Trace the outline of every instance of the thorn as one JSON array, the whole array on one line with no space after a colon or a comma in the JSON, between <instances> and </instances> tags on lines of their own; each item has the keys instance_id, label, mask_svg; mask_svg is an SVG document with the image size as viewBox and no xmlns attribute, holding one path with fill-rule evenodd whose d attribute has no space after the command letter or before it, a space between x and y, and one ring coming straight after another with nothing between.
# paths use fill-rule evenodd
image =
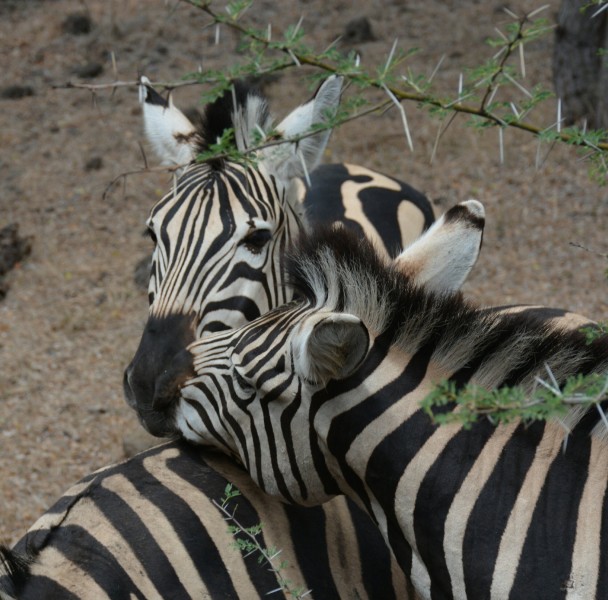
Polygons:
<instances>
[{"instance_id":1,"label":"thorn","mask_svg":"<svg viewBox=\"0 0 608 600\"><path fill-rule=\"evenodd\" d=\"M507 37L498 27L494 27L495 30L503 40L507 42L509 41Z\"/></svg>"},{"instance_id":2,"label":"thorn","mask_svg":"<svg viewBox=\"0 0 608 600\"><path fill-rule=\"evenodd\" d=\"M602 12L608 8L608 3L607 3L605 4L604 4L593 14L591 18L595 18L597 16Z\"/></svg>"},{"instance_id":3,"label":"thorn","mask_svg":"<svg viewBox=\"0 0 608 600\"><path fill-rule=\"evenodd\" d=\"M398 38L395 38L394 42L388 57L385 67L384 71L388 71L389 68L391 63L397 46L398 40Z\"/></svg>"},{"instance_id":4,"label":"thorn","mask_svg":"<svg viewBox=\"0 0 608 600\"><path fill-rule=\"evenodd\" d=\"M300 148L298 148L297 154L302 166L304 173L304 177L308 188L312 187L312 186L307 166Z\"/></svg>"},{"instance_id":5,"label":"thorn","mask_svg":"<svg viewBox=\"0 0 608 600\"><path fill-rule=\"evenodd\" d=\"M429 85L430 84L437 73L444 60L447 57L444 53L439 60L432 73L428 80Z\"/></svg>"},{"instance_id":6,"label":"thorn","mask_svg":"<svg viewBox=\"0 0 608 600\"><path fill-rule=\"evenodd\" d=\"M557 122L556 126L557 128L557 132L560 133L561 131L561 98L558 98L557 107Z\"/></svg>"},{"instance_id":7,"label":"thorn","mask_svg":"<svg viewBox=\"0 0 608 600\"><path fill-rule=\"evenodd\" d=\"M395 104L400 112L403 126L410 151L413 151L413 145L410 133L406 115L405 111L403 107L396 97L384 83L382 86L385 91L394 104Z\"/></svg>"},{"instance_id":8,"label":"thorn","mask_svg":"<svg viewBox=\"0 0 608 600\"><path fill-rule=\"evenodd\" d=\"M500 164L504 164L504 146L503 133L503 129L501 126L498 131L499 133L499 144Z\"/></svg>"},{"instance_id":9,"label":"thorn","mask_svg":"<svg viewBox=\"0 0 608 600\"><path fill-rule=\"evenodd\" d=\"M507 7L505 7L507 6L503 7L503 11L508 15L517 20L518 20L521 18L513 12Z\"/></svg>"},{"instance_id":10,"label":"thorn","mask_svg":"<svg viewBox=\"0 0 608 600\"><path fill-rule=\"evenodd\" d=\"M514 103L512 102L510 102L510 106L513 112L518 119L520 118L520 113L518 112L516 107Z\"/></svg>"},{"instance_id":11,"label":"thorn","mask_svg":"<svg viewBox=\"0 0 608 600\"><path fill-rule=\"evenodd\" d=\"M219 22L216 26L215 31L215 36L214 43L216 46L219 45L220 41L220 25Z\"/></svg>"},{"instance_id":12,"label":"thorn","mask_svg":"<svg viewBox=\"0 0 608 600\"><path fill-rule=\"evenodd\" d=\"M604 411L600 405L599 403L595 404L595 405L605 426L608 432L608 420Z\"/></svg>"},{"instance_id":13,"label":"thorn","mask_svg":"<svg viewBox=\"0 0 608 600\"><path fill-rule=\"evenodd\" d=\"M305 16L301 15L299 20L296 25L293 31L292 37L295 38L295 37L299 31L300 27L301 27L304 17Z\"/></svg>"},{"instance_id":14,"label":"thorn","mask_svg":"<svg viewBox=\"0 0 608 600\"><path fill-rule=\"evenodd\" d=\"M523 92L526 95L530 98L532 98L532 94L523 86L516 80L508 74L509 73L503 72L504 76Z\"/></svg>"},{"instance_id":15,"label":"thorn","mask_svg":"<svg viewBox=\"0 0 608 600\"><path fill-rule=\"evenodd\" d=\"M267 30L267 42L269 43L271 42L272 32L272 27L271 23L268 23Z\"/></svg>"},{"instance_id":16,"label":"thorn","mask_svg":"<svg viewBox=\"0 0 608 600\"><path fill-rule=\"evenodd\" d=\"M297 67L301 67L301 63L300 62L291 49L287 49L288 52L294 63Z\"/></svg>"},{"instance_id":17,"label":"thorn","mask_svg":"<svg viewBox=\"0 0 608 600\"><path fill-rule=\"evenodd\" d=\"M551 7L548 3L528 13L527 17L528 19L532 18L538 14L539 13Z\"/></svg>"},{"instance_id":18,"label":"thorn","mask_svg":"<svg viewBox=\"0 0 608 600\"><path fill-rule=\"evenodd\" d=\"M460 97L462 93L463 87L463 76L462 71L459 76L458 91L458 96Z\"/></svg>"},{"instance_id":19,"label":"thorn","mask_svg":"<svg viewBox=\"0 0 608 600\"><path fill-rule=\"evenodd\" d=\"M111 51L111 56L112 68L114 75L115 79L119 78L118 77L117 66L116 59L114 51Z\"/></svg>"},{"instance_id":20,"label":"thorn","mask_svg":"<svg viewBox=\"0 0 608 600\"><path fill-rule=\"evenodd\" d=\"M523 79L524 78L525 80L526 74L525 62L524 55L524 45L520 43L519 46L520 68L521 74Z\"/></svg>"}]
</instances>

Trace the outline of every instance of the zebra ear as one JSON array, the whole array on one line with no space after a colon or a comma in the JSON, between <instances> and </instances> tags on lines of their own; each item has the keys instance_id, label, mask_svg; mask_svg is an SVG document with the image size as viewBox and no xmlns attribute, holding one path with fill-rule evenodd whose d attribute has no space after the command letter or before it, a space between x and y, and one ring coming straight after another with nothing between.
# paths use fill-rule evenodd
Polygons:
<instances>
[{"instance_id":1,"label":"zebra ear","mask_svg":"<svg viewBox=\"0 0 608 600\"><path fill-rule=\"evenodd\" d=\"M298 143L281 144L268 149L263 152L263 161L267 169L286 183L296 177L302 177L315 168L319 163L328 141L331 132L328 128L314 135L303 138ZM275 129L285 138L297 136L310 132L314 127L326 122L328 117L336 113L340 100L342 77L333 75L324 81L311 100L292 111Z\"/></svg>"},{"instance_id":2,"label":"zebra ear","mask_svg":"<svg viewBox=\"0 0 608 600\"><path fill-rule=\"evenodd\" d=\"M369 348L369 333L361 320L353 315L342 313L313 313L300 324L292 340L292 350L296 374L306 380L324 385L331 379L342 379L353 373L367 355Z\"/></svg>"},{"instance_id":3,"label":"zebra ear","mask_svg":"<svg viewBox=\"0 0 608 600\"><path fill-rule=\"evenodd\" d=\"M175 107L170 96L167 100L152 88L147 77L141 75L139 89L139 101L142 106L145 132L148 141L163 164L168 165L186 165L192 161L196 155L195 148L195 127L183 113Z\"/></svg>"},{"instance_id":4,"label":"zebra ear","mask_svg":"<svg viewBox=\"0 0 608 600\"><path fill-rule=\"evenodd\" d=\"M476 262L481 248L485 221L485 212L482 204L475 200L468 200L451 208L420 237L395 258L394 265L408 276L416 283L437 292L451 292L460 289Z\"/></svg>"}]
</instances>

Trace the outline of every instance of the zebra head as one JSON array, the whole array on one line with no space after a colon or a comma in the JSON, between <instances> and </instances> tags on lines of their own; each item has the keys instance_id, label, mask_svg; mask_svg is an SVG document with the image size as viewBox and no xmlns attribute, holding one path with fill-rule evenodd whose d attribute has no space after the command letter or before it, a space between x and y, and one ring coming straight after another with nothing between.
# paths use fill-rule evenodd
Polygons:
<instances>
[{"instance_id":1,"label":"zebra head","mask_svg":"<svg viewBox=\"0 0 608 600\"><path fill-rule=\"evenodd\" d=\"M179 434L196 443L216 446L243 462L257 482L269 492L303 504L323 501L338 491L328 483L330 478L318 479L324 459L312 436L305 429L313 395L332 380L339 380L355 372L370 349L370 332L392 307L389 295L382 309L369 315L364 324L360 318L346 312L331 310L327 306L345 299L328 288L323 298L304 293L305 300L290 303L268 313L241 328L204 337L182 352L171 367L157 379L153 404L137 405L141 420L152 433ZM448 211L433 227L389 264L367 245L353 258L381 271L388 268L395 278L405 277L415 285L423 285L439 293L451 294L459 288L478 258L484 223L483 207L478 201L467 201ZM364 306L373 282L353 276L347 288L350 302ZM303 264L295 257L289 271L297 282ZM303 276L311 282L317 279L314 268ZM345 234L341 228L330 233L340 241ZM309 462L316 468L295 468L295 456L299 465ZM279 429L275 437L263 434ZM303 481L305 471L313 480ZM352 245L343 247L347 256ZM197 375L188 380L193 370Z\"/></svg>"},{"instance_id":2,"label":"zebra head","mask_svg":"<svg viewBox=\"0 0 608 600\"><path fill-rule=\"evenodd\" d=\"M198 154L207 150L223 136L233 135L238 149L244 152L251 148L260 134L273 133L274 141L305 135L323 123L338 107L342 78L332 76L323 83L310 101L298 107L273 129L266 101L258 92L241 83L235 83L231 90L207 107L199 125L195 126L185 115L151 88L146 78L141 78L140 95L148 140L164 163L175 166L176 179L172 190L152 208L147 224L154 245L149 286L150 312L138 350L125 372L124 385L127 400L132 406L138 398L152 397L154 382L179 351L204 334L240 325L287 301L291 297L282 280L282 255L292 239L304 225L302 212L291 183L317 165L331 133L326 129L294 142L277 143L256 152L254 166L226 159L195 163Z\"/></svg>"}]
</instances>

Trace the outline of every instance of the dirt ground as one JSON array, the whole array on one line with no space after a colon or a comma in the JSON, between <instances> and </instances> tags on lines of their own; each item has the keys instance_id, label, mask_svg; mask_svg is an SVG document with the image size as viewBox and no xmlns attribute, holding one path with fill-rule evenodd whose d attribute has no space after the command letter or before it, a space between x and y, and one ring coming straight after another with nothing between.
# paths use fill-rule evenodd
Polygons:
<instances>
[{"instance_id":1,"label":"dirt ground","mask_svg":"<svg viewBox=\"0 0 608 600\"><path fill-rule=\"evenodd\" d=\"M14 542L66 487L91 470L121 458L123 435L140 427L122 399L121 373L136 349L147 311L146 293L134 283L134 267L152 249L142 233L149 208L168 189L169 179L163 174L133 175L104 199L103 192L118 175L141 167L141 115L134 86L102 91L94 97L86 90L52 89L68 80L93 83L113 81L112 55L116 62L118 78L133 81L140 72L157 81L173 81L199 68L214 68L240 61L235 34L222 29L218 44L205 16L195 9L173 0L2 0L0 10L0 228L18 222L20 235L31 238L31 254L7 275L8 295L0 304L0 541ZM536 303L567 307L596 319L607 319L605 267L608 191L589 182L586 165L570 148L541 148L542 166L536 169L537 142L528 135L505 131L504 164L500 163L498 133L493 129L479 135L459 116L442 139L433 164L429 163L439 124L413 104L406 107L415 150L408 151L397 111L346 126L332 137L326 161L352 161L396 175L429 195L439 212L453 203L475 196L486 205L487 225L482 256L465 290L485 304ZM445 55L436 80L446 90L456 91L460 73L493 54L483 41L508 21L503 1L300 0L257 0L247 16L261 27L272 21L275 36L304 15L303 25L315 47L324 48L344 31L347 22L363 16L370 20L375 40L357 43L364 65L383 64L396 37L403 48L420 47L410 66L428 75ZM266 90L278 118L310 95L299 71L285 74ZM553 37L549 34L526 50L527 82L549 85ZM556 120L553 100L529 117L547 127ZM194 105L199 91L191 87L175 93L178 106ZM93 26L90 32L67 17L88 10ZM507 5L514 11L530 10L539 4L515 0ZM551 0L546 16L554 22L558 1Z\"/></svg>"}]
</instances>

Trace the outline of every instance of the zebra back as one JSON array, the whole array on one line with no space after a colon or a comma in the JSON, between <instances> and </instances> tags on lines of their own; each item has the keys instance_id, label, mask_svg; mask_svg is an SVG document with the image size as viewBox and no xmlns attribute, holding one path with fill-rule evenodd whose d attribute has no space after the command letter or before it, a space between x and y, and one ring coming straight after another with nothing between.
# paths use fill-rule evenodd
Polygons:
<instances>
[{"instance_id":1,"label":"zebra back","mask_svg":"<svg viewBox=\"0 0 608 600\"><path fill-rule=\"evenodd\" d=\"M221 455L173 441L156 447L120 464L107 467L82 479L51 507L12 549L12 558L24 558L19 576L0 578L0 586L22 600L45 598L108 598L129 597L150 599L211 598L259 598L282 586L258 551L248 556L234 547L235 538L246 538L244 531L232 536L230 514L246 529L261 524L261 532L256 536L261 548L279 553L273 565L285 564L279 575L289 583L274 595L293 598L287 590L312 591L309 597L325 599L342 598L414 598L384 542L366 515L352 503L339 499L321 507L306 509L287 505L264 495L243 470ZM240 493L221 510L220 505L229 481Z\"/></svg>"}]
</instances>

